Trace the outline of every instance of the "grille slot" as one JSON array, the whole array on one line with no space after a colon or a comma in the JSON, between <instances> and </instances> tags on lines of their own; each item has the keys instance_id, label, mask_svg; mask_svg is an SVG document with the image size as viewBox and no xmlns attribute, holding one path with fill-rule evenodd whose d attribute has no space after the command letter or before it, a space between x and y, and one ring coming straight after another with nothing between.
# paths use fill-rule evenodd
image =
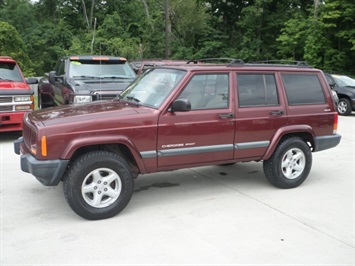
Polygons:
<instances>
[{"instance_id":1,"label":"grille slot","mask_svg":"<svg viewBox=\"0 0 355 266\"><path fill-rule=\"evenodd\" d=\"M0 104L0 112L10 112L8 111L12 112L13 110L13 106L1 106Z\"/></svg>"},{"instance_id":2,"label":"grille slot","mask_svg":"<svg viewBox=\"0 0 355 266\"><path fill-rule=\"evenodd\" d=\"M22 126L23 126L23 133L24 142L27 148L30 150L31 146L32 145L36 143L36 132L29 126L25 118Z\"/></svg>"},{"instance_id":3,"label":"grille slot","mask_svg":"<svg viewBox=\"0 0 355 266\"><path fill-rule=\"evenodd\" d=\"M13 97L11 96L7 96L5 97L0 97L0 103L12 103L13 101Z\"/></svg>"}]
</instances>

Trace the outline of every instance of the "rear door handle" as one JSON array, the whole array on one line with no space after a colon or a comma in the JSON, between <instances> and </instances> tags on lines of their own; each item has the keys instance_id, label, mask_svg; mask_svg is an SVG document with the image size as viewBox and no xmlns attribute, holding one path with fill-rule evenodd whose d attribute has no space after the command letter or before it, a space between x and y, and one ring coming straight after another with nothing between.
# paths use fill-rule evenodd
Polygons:
<instances>
[{"instance_id":1,"label":"rear door handle","mask_svg":"<svg viewBox=\"0 0 355 266\"><path fill-rule=\"evenodd\" d=\"M219 114L219 117L223 119L228 118L234 118L234 114L232 113L228 113L224 114Z\"/></svg>"},{"instance_id":2,"label":"rear door handle","mask_svg":"<svg viewBox=\"0 0 355 266\"><path fill-rule=\"evenodd\" d=\"M280 116L284 115L284 112L281 110L274 110L276 111L272 111L271 110L270 115L275 116Z\"/></svg>"}]
</instances>

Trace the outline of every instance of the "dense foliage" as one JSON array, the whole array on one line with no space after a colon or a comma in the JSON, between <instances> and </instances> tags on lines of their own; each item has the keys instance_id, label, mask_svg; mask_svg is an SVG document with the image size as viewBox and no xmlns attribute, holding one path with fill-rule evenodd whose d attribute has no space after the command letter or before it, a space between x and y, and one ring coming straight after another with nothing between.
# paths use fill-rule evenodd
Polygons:
<instances>
[{"instance_id":1,"label":"dense foliage","mask_svg":"<svg viewBox=\"0 0 355 266\"><path fill-rule=\"evenodd\" d=\"M122 56L132 60L142 58L163 58L167 56L172 59L193 59L211 57L241 58L248 62L260 60L306 60L309 64L324 70L355 75L355 4L354 0L186 0L10 0L0 0L0 54L12 56L19 61L26 75L40 75L52 69L59 56L69 54L94 54Z\"/></svg>"}]
</instances>

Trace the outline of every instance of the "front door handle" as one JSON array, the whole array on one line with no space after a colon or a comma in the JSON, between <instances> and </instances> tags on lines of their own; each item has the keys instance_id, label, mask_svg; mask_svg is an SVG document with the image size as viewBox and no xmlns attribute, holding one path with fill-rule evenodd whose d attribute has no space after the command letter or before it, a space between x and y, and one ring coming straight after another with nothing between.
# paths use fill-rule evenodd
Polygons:
<instances>
[{"instance_id":1,"label":"front door handle","mask_svg":"<svg viewBox=\"0 0 355 266\"><path fill-rule=\"evenodd\" d=\"M228 118L234 118L234 114L232 113L227 113L223 114L219 114L219 117L223 119Z\"/></svg>"},{"instance_id":2,"label":"front door handle","mask_svg":"<svg viewBox=\"0 0 355 266\"><path fill-rule=\"evenodd\" d=\"M281 110L274 110L276 111L272 111L271 110L270 115L275 116L280 116L284 115L284 112Z\"/></svg>"}]
</instances>

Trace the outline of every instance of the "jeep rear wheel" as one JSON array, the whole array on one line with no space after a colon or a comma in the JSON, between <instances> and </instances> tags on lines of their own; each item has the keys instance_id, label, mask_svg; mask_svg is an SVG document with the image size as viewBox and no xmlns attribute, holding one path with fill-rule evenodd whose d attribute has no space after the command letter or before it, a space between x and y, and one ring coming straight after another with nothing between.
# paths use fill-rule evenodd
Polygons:
<instances>
[{"instance_id":1,"label":"jeep rear wheel","mask_svg":"<svg viewBox=\"0 0 355 266\"><path fill-rule=\"evenodd\" d=\"M281 188L293 188L298 186L302 184L307 178L311 168L312 162L312 154L310 149L308 145L300 138L296 137L292 137L284 140L278 146L271 157L263 162L264 173L269 182L275 186Z\"/></svg>"},{"instance_id":2,"label":"jeep rear wheel","mask_svg":"<svg viewBox=\"0 0 355 266\"><path fill-rule=\"evenodd\" d=\"M351 114L352 110L352 108L350 100L346 98L341 98L337 106L337 110L339 115L344 115L346 116Z\"/></svg>"},{"instance_id":3,"label":"jeep rear wheel","mask_svg":"<svg viewBox=\"0 0 355 266\"><path fill-rule=\"evenodd\" d=\"M121 157L113 153L102 151L94 151L83 155L76 160L68 170L64 180L64 184L63 188L65 197L69 205L75 213L86 219L95 220L109 218L117 214L124 209L130 200L133 192L133 178L129 167L126 161Z\"/></svg>"}]
</instances>

